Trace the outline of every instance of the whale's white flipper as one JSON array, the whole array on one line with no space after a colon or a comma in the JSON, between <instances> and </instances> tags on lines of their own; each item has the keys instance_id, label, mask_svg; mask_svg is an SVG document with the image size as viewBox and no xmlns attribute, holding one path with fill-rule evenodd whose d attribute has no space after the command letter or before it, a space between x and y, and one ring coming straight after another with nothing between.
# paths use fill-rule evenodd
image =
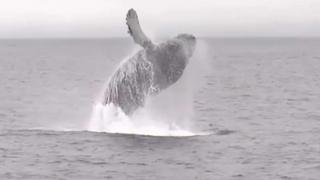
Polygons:
<instances>
[{"instance_id":1,"label":"whale's white flipper","mask_svg":"<svg viewBox=\"0 0 320 180\"><path fill-rule=\"evenodd\" d=\"M140 45L144 48L146 48L154 45L152 43L151 41L143 32L139 23L138 17L136 12L134 9L130 9L127 14L126 21L126 23L128 27L128 32L133 38L135 42L136 43Z\"/></svg>"}]
</instances>

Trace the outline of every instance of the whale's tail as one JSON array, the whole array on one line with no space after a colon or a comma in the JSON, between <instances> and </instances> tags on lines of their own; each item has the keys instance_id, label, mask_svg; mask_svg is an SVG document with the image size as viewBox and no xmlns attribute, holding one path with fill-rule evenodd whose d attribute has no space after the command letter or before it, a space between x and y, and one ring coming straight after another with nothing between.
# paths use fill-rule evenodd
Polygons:
<instances>
[{"instance_id":1,"label":"whale's tail","mask_svg":"<svg viewBox=\"0 0 320 180\"><path fill-rule=\"evenodd\" d=\"M145 35L141 28L136 11L134 9L130 9L127 14L126 21L127 27L128 25L128 33L131 35L135 42L136 43L140 45L144 48L149 48L147 47L153 46L153 44L151 40Z\"/></svg>"}]
</instances>

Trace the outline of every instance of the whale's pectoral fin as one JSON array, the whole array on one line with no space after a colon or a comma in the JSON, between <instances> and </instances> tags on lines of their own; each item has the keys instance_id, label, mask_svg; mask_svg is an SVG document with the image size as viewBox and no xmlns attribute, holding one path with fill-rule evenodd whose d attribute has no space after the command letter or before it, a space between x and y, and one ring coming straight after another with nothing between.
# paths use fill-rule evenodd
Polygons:
<instances>
[{"instance_id":1,"label":"whale's pectoral fin","mask_svg":"<svg viewBox=\"0 0 320 180\"><path fill-rule=\"evenodd\" d=\"M138 17L136 12L134 9L130 9L127 14L126 21L126 23L128 27L128 33L131 35L135 42L136 43L140 45L144 48L145 48L149 47L153 45L151 41L143 32L139 23Z\"/></svg>"}]
</instances>

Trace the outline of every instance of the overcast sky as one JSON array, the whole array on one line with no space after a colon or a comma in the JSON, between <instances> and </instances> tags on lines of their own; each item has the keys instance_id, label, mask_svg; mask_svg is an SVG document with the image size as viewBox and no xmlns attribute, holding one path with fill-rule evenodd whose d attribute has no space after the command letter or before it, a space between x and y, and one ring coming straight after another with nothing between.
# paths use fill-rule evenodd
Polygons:
<instances>
[{"instance_id":1,"label":"overcast sky","mask_svg":"<svg viewBox=\"0 0 320 180\"><path fill-rule=\"evenodd\" d=\"M192 33L198 36L291 36L320 36L320 0L152 0L38 0L0 0L0 38L65 37L127 37L127 28L125 24L125 16L128 9L133 8L137 10L141 25L148 36L173 36L181 32Z\"/></svg>"}]
</instances>

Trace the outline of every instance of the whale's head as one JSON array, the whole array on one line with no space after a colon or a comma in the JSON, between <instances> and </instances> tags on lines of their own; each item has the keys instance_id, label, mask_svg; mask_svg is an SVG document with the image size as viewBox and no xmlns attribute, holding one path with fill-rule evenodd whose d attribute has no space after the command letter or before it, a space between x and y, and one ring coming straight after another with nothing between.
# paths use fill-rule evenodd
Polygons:
<instances>
[{"instance_id":1,"label":"whale's head","mask_svg":"<svg viewBox=\"0 0 320 180\"><path fill-rule=\"evenodd\" d=\"M182 42L182 46L183 45L185 49L186 55L188 58L192 56L195 49L196 44L196 40L195 36L194 36L190 34L180 34L175 38Z\"/></svg>"}]
</instances>

